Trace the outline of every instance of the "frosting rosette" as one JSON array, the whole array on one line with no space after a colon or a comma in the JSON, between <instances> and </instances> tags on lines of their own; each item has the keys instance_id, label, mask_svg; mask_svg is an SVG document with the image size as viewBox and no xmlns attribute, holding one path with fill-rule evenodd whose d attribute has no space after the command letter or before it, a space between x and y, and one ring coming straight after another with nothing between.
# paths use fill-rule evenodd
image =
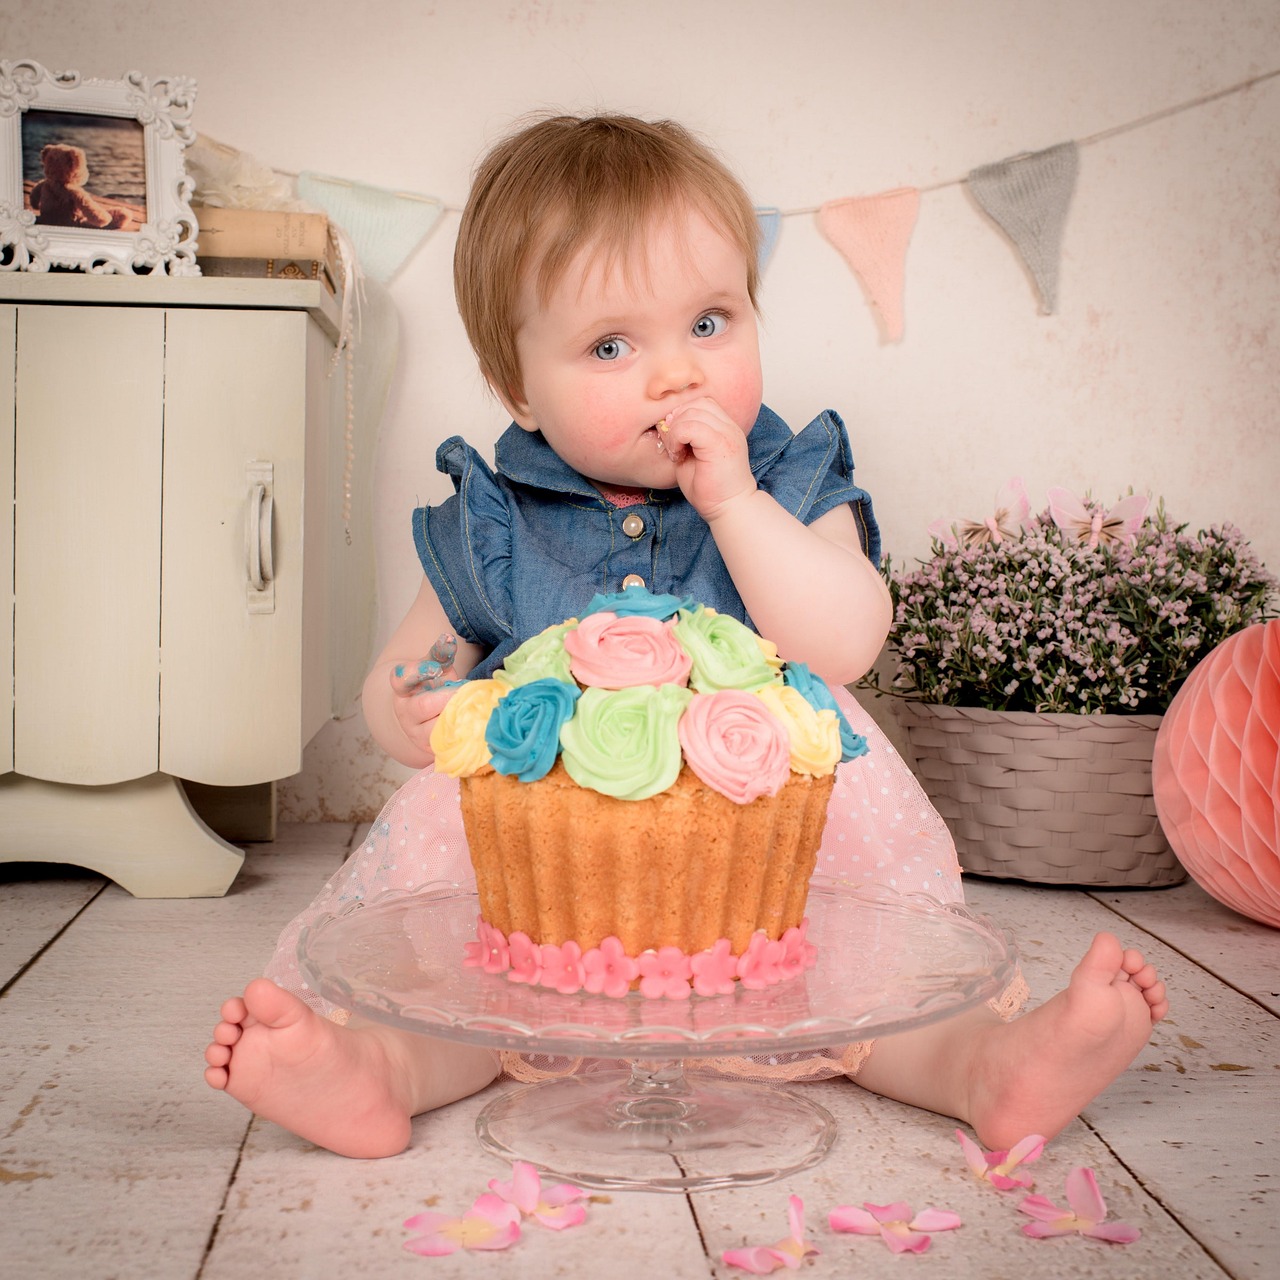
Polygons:
<instances>
[{"instance_id":1,"label":"frosting rosette","mask_svg":"<svg viewBox=\"0 0 1280 1280\"><path fill-rule=\"evenodd\" d=\"M795 772L823 777L832 772L841 757L841 744L836 712L814 708L797 689L780 683L759 688L755 695L786 728L790 741L790 765Z\"/></svg>"},{"instance_id":2,"label":"frosting rosette","mask_svg":"<svg viewBox=\"0 0 1280 1280\"><path fill-rule=\"evenodd\" d=\"M578 627L564 634L564 648L569 657L571 674L581 685L615 690L640 685L687 685L692 661L675 639L671 625L644 615L619 615L607 611L586 616Z\"/></svg>"},{"instance_id":3,"label":"frosting rosette","mask_svg":"<svg viewBox=\"0 0 1280 1280\"><path fill-rule=\"evenodd\" d=\"M791 746L788 732L757 695L737 690L720 690L710 694L694 694L677 727L686 762L702 782L737 804L746 804L762 795L775 795L787 781L791 770Z\"/></svg>"},{"instance_id":4,"label":"frosting rosette","mask_svg":"<svg viewBox=\"0 0 1280 1280\"><path fill-rule=\"evenodd\" d=\"M553 625L527 640L505 659L503 666L494 673L494 678L507 685L515 687L543 679L554 679L573 685L569 657L564 648L564 636L578 624L576 618L566 622Z\"/></svg>"},{"instance_id":5,"label":"frosting rosette","mask_svg":"<svg viewBox=\"0 0 1280 1280\"><path fill-rule=\"evenodd\" d=\"M693 661L688 684L698 693L710 693L722 689L754 690L779 680L778 671L765 657L755 632L731 616L704 607L693 611L682 611L673 626L674 636Z\"/></svg>"},{"instance_id":6,"label":"frosting rosette","mask_svg":"<svg viewBox=\"0 0 1280 1280\"><path fill-rule=\"evenodd\" d=\"M448 776L463 777L476 773L490 763L490 752L485 739L485 729L495 705L510 692L509 686L492 679L479 679L462 684L445 705L431 734L430 744L435 757L435 770Z\"/></svg>"},{"instance_id":7,"label":"frosting rosette","mask_svg":"<svg viewBox=\"0 0 1280 1280\"><path fill-rule=\"evenodd\" d=\"M555 679L538 679L514 688L493 707L484 734L494 769L505 775L514 775L522 782L533 782L545 776L552 769L560 749L559 736L562 725L572 717L575 704L580 695L577 687Z\"/></svg>"},{"instance_id":8,"label":"frosting rosette","mask_svg":"<svg viewBox=\"0 0 1280 1280\"><path fill-rule=\"evenodd\" d=\"M586 688L577 702L574 717L561 727L562 762L570 777L579 785L624 800L643 800L669 788L679 774L682 761L677 725L692 696L685 687L641 685L613 691L597 687Z\"/></svg>"},{"instance_id":9,"label":"frosting rosette","mask_svg":"<svg viewBox=\"0 0 1280 1280\"><path fill-rule=\"evenodd\" d=\"M784 679L786 684L797 689L815 709L834 711L837 717L841 744L841 761L845 762L867 754L868 748L866 738L852 729L824 680L810 671L804 663L789 663L784 672Z\"/></svg>"},{"instance_id":10,"label":"frosting rosette","mask_svg":"<svg viewBox=\"0 0 1280 1280\"><path fill-rule=\"evenodd\" d=\"M611 612L621 616L648 616L660 621L673 617L680 609L694 609L697 603L688 597L678 597L668 594L652 594L645 589L632 586L616 593L596 594L584 612L584 617L601 612Z\"/></svg>"}]
</instances>

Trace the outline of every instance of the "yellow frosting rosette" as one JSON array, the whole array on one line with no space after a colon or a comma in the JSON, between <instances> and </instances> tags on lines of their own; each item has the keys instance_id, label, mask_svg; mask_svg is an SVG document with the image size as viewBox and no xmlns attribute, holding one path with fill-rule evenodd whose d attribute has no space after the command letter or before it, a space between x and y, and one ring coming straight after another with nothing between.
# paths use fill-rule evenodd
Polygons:
<instances>
[{"instance_id":1,"label":"yellow frosting rosette","mask_svg":"<svg viewBox=\"0 0 1280 1280\"><path fill-rule=\"evenodd\" d=\"M825 776L833 772L842 755L838 717L834 711L815 709L796 688L783 685L767 685L754 691L787 730L791 746L791 767L794 772L816 776Z\"/></svg>"},{"instance_id":2,"label":"yellow frosting rosette","mask_svg":"<svg viewBox=\"0 0 1280 1280\"><path fill-rule=\"evenodd\" d=\"M452 696L439 716L430 738L437 771L451 777L468 777L490 764L491 754L485 739L485 730L494 707L510 690L510 686L490 678L465 682Z\"/></svg>"}]
</instances>

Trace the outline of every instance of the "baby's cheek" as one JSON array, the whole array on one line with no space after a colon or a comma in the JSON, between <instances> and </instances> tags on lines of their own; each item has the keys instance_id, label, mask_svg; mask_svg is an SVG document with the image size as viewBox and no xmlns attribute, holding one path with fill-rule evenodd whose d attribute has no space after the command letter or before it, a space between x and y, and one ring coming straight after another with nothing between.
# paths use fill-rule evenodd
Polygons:
<instances>
[{"instance_id":1,"label":"baby's cheek","mask_svg":"<svg viewBox=\"0 0 1280 1280\"><path fill-rule=\"evenodd\" d=\"M741 371L724 382L720 402L722 409L742 430L745 435L749 433L759 413L763 393L762 380L759 369Z\"/></svg>"}]
</instances>

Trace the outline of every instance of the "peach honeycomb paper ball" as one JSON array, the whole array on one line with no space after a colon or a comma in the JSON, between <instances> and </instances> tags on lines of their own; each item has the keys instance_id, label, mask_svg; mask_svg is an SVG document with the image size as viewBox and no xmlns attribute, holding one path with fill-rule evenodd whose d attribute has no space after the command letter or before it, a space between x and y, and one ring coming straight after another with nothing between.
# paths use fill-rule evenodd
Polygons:
<instances>
[{"instance_id":1,"label":"peach honeycomb paper ball","mask_svg":"<svg viewBox=\"0 0 1280 1280\"><path fill-rule=\"evenodd\" d=\"M1158 817L1169 843L1189 874L1207 892L1230 909L1276 928L1280 923L1280 619L1239 631L1220 644L1196 666L1171 703L1157 736L1153 762L1153 791Z\"/></svg>"}]
</instances>

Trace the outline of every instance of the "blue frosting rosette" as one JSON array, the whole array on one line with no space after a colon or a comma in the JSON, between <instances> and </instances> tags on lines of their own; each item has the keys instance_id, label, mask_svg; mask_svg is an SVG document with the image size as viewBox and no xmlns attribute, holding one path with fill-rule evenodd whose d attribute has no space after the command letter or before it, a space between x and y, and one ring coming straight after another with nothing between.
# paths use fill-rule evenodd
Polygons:
<instances>
[{"instance_id":1,"label":"blue frosting rosette","mask_svg":"<svg viewBox=\"0 0 1280 1280\"><path fill-rule=\"evenodd\" d=\"M678 597L669 594L655 595L642 588L631 587L616 593L597 593L583 613L583 617L605 611L612 612L620 616L643 616L662 621L673 616L681 609L695 609L698 603L687 597Z\"/></svg>"},{"instance_id":2,"label":"blue frosting rosette","mask_svg":"<svg viewBox=\"0 0 1280 1280\"><path fill-rule=\"evenodd\" d=\"M788 662L783 672L785 684L796 689L816 710L832 710L836 713L839 729L842 753L840 762L846 762L868 753L868 745L864 736L854 732L823 679L811 672L805 664Z\"/></svg>"},{"instance_id":3,"label":"blue frosting rosette","mask_svg":"<svg viewBox=\"0 0 1280 1280\"><path fill-rule=\"evenodd\" d=\"M485 736L494 769L505 775L514 775L522 782L532 782L543 778L553 767L560 749L560 730L563 724L572 718L581 691L575 686L556 679L542 678L514 688L497 703L486 725Z\"/></svg>"}]
</instances>

